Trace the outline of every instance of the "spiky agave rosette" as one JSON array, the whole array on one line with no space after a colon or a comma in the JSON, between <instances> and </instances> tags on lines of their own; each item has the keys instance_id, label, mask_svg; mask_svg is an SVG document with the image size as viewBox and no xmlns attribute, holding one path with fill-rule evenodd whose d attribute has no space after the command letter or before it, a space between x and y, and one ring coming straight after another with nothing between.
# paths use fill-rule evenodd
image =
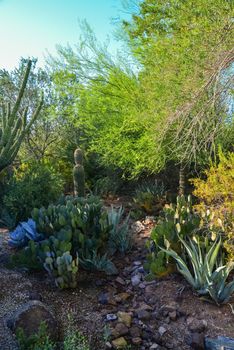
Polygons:
<instances>
[{"instance_id":1,"label":"spiky agave rosette","mask_svg":"<svg viewBox=\"0 0 234 350\"><path fill-rule=\"evenodd\" d=\"M29 240L38 241L42 239L43 239L43 235L38 233L36 230L36 224L34 220L32 219L28 219L28 221L19 223L19 224L14 231L10 232L10 238L8 242L9 246L13 247L14 248L21 248L27 245L27 244Z\"/></svg>"}]
</instances>

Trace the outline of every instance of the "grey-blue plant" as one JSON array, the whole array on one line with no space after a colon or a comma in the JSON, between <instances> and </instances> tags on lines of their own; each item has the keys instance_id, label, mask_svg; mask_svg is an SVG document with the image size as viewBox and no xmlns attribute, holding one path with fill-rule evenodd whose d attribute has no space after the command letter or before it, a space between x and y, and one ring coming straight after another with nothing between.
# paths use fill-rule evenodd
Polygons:
<instances>
[{"instance_id":1,"label":"grey-blue plant","mask_svg":"<svg viewBox=\"0 0 234 350\"><path fill-rule=\"evenodd\" d=\"M24 247L28 244L29 240L38 241L44 238L42 234L39 234L36 230L36 224L34 220L32 219L28 219L28 221L19 223L19 224L14 231L10 232L10 238L8 242L9 245L14 248L20 248Z\"/></svg>"}]
</instances>

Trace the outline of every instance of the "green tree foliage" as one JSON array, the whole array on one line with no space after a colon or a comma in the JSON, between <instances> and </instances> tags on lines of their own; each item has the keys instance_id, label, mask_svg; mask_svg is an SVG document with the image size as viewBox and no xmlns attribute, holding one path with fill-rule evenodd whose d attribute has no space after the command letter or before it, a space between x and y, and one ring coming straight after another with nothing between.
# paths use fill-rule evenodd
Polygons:
<instances>
[{"instance_id":1,"label":"green tree foliage","mask_svg":"<svg viewBox=\"0 0 234 350\"><path fill-rule=\"evenodd\" d=\"M86 151L97 153L102 165L119 167L127 177L136 177L145 172L150 173L161 171L168 161L172 161L189 165L195 162L204 163L216 150L215 145L225 140L226 146L230 146L233 133L233 123L230 114L230 103L233 54L232 47L233 42L232 3L228 1L200 0L196 2L190 0L185 2L172 0L168 2L145 0L139 4L138 12L129 23L124 23L125 30L129 36L127 52L132 49L132 56L118 55L115 59L109 54L106 46L98 44L95 36L86 24L83 39L74 50L71 46L58 48L58 58L52 60L53 80L61 100L65 106L63 114L75 127L76 138L85 144Z\"/></svg>"},{"instance_id":2,"label":"green tree foliage","mask_svg":"<svg viewBox=\"0 0 234 350\"><path fill-rule=\"evenodd\" d=\"M64 114L67 118L76 128L76 139L85 146L88 153L96 153L100 158L101 164L122 169L126 176L136 176L144 171L151 172L162 167L164 157L155 151L154 135L148 131L153 127L153 123L147 116L147 106L142 93L137 74L125 57L120 56L115 59L109 54L106 46L100 46L90 28L85 26L84 39L76 50L69 47L59 47L59 58L52 60L51 65L54 70L53 77L57 92L61 97L62 101L66 101Z\"/></svg>"},{"instance_id":3,"label":"green tree foliage","mask_svg":"<svg viewBox=\"0 0 234 350\"><path fill-rule=\"evenodd\" d=\"M138 13L134 14L130 23L124 22L125 28L128 32L134 53L141 63L143 68L140 73L139 78L144 89L150 118L155 120L157 132L156 138L158 147L165 147L167 158L188 163L196 161L201 162L201 157L212 151L212 147L225 129L228 121L233 130L233 123L230 123L230 114L227 112L233 75L233 16L233 1L213 0L184 1L180 0L160 1L144 0L139 5Z\"/></svg>"}]
</instances>

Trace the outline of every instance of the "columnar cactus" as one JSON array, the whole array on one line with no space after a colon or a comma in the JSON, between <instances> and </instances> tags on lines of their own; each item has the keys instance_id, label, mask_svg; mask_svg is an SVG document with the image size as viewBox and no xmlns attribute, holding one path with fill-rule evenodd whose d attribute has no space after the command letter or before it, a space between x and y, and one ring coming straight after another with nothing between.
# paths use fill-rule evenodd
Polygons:
<instances>
[{"instance_id":1,"label":"columnar cactus","mask_svg":"<svg viewBox=\"0 0 234 350\"><path fill-rule=\"evenodd\" d=\"M83 164L83 153L81 149L77 148L74 153L74 160L76 165L74 166L73 171L74 188L74 192L75 196L84 197L85 195L85 176Z\"/></svg>"},{"instance_id":2,"label":"columnar cactus","mask_svg":"<svg viewBox=\"0 0 234 350\"><path fill-rule=\"evenodd\" d=\"M19 114L19 110L29 76L32 64L32 60L29 60L27 66L22 83L21 87L18 94L16 101L12 108L9 102L6 106L1 106L0 117L0 171L10 165L15 158L23 141L26 134L29 130L37 118L40 111L42 107L43 101L43 95L35 111L31 117L29 122L27 123L28 108L25 108L22 115Z\"/></svg>"}]
</instances>

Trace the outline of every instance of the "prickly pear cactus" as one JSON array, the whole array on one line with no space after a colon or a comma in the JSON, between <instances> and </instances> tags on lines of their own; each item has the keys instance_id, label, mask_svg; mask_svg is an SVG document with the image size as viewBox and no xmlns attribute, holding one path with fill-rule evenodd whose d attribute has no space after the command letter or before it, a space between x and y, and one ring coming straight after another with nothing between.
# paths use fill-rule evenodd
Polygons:
<instances>
[{"instance_id":1,"label":"prickly pear cactus","mask_svg":"<svg viewBox=\"0 0 234 350\"><path fill-rule=\"evenodd\" d=\"M75 196L84 197L85 195L85 176L83 164L83 153L81 149L77 148L74 153L74 157L75 165L73 169L74 190L74 192Z\"/></svg>"},{"instance_id":2,"label":"prickly pear cactus","mask_svg":"<svg viewBox=\"0 0 234 350\"><path fill-rule=\"evenodd\" d=\"M79 266L78 258L77 256L74 260L69 251L65 252L64 252L62 256L55 257L55 254L52 253L48 255L45 261L44 266L47 271L54 277L56 286L57 286L61 289L68 288L74 288L77 286L77 282L78 264Z\"/></svg>"}]
</instances>

